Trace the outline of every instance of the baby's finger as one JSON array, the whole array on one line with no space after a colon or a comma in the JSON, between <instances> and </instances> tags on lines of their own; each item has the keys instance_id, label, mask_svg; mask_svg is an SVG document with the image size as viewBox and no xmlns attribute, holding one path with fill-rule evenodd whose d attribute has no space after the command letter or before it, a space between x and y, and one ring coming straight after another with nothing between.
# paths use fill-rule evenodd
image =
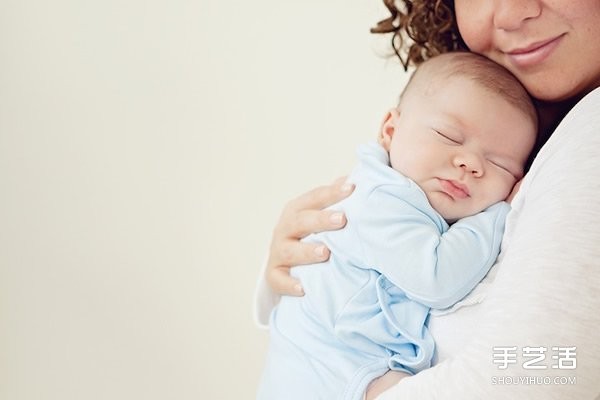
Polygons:
<instances>
[{"instance_id":1,"label":"baby's finger","mask_svg":"<svg viewBox=\"0 0 600 400\"><path fill-rule=\"evenodd\" d=\"M512 201L518 192L520 188L522 182L522 178L521 180L517 181L508 197L507 197L506 201L509 203L512 203Z\"/></svg>"}]
</instances>

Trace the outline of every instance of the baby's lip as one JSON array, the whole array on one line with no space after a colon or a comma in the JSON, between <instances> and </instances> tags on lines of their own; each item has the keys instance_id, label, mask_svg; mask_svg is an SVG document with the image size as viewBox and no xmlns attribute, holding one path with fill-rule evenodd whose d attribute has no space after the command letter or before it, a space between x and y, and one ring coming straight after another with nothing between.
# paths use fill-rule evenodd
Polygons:
<instances>
[{"instance_id":1,"label":"baby's lip","mask_svg":"<svg viewBox=\"0 0 600 400\"><path fill-rule=\"evenodd\" d=\"M443 191L452 197L456 199L463 199L469 197L470 193L467 185L455 180L439 179Z\"/></svg>"}]
</instances>

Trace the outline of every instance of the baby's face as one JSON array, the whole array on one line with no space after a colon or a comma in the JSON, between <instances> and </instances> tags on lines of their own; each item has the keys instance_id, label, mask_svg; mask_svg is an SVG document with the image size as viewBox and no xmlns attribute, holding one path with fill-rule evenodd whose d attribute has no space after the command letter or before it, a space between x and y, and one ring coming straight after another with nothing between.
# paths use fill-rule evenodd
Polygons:
<instances>
[{"instance_id":1,"label":"baby's face","mask_svg":"<svg viewBox=\"0 0 600 400\"><path fill-rule=\"evenodd\" d=\"M389 114L383 128L393 133L388 148L391 166L416 182L425 193L433 208L450 222L479 212L497 202L506 199L516 181L522 178L524 166L535 141L535 122L502 97L494 94L468 79L459 77L454 78L437 88L434 94L425 96L413 91L402 101L400 110Z\"/></svg>"}]
</instances>

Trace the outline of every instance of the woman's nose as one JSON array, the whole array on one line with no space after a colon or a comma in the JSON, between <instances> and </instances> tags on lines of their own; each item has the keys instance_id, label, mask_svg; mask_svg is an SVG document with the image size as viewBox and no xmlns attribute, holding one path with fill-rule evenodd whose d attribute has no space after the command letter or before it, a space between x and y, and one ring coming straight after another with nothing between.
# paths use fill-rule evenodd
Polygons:
<instances>
[{"instance_id":1,"label":"woman's nose","mask_svg":"<svg viewBox=\"0 0 600 400\"><path fill-rule=\"evenodd\" d=\"M475 177L479 177L483 176L484 172L483 164L477 155L473 154L463 154L455 157L453 162L455 167L460 168L465 172L463 173L469 174Z\"/></svg>"},{"instance_id":2,"label":"woman's nose","mask_svg":"<svg viewBox=\"0 0 600 400\"><path fill-rule=\"evenodd\" d=\"M524 21L534 18L540 15L542 10L542 6L539 0L492 0L494 5L493 18L494 27L501 30L508 31L513 31L521 28Z\"/></svg>"}]
</instances>

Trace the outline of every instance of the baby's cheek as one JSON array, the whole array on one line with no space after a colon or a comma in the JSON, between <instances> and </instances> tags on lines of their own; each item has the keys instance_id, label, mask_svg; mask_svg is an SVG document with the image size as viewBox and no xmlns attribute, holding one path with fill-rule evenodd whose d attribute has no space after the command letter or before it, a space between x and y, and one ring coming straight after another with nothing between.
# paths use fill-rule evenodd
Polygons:
<instances>
[{"instance_id":1,"label":"baby's cheek","mask_svg":"<svg viewBox=\"0 0 600 400\"><path fill-rule=\"evenodd\" d=\"M490 187L490 193L493 193L493 203L505 200L510 194L515 182L514 178L499 177L495 183L491 189Z\"/></svg>"},{"instance_id":2,"label":"baby's cheek","mask_svg":"<svg viewBox=\"0 0 600 400\"><path fill-rule=\"evenodd\" d=\"M392 168L407 177L414 180L418 180L418 177L420 169L420 163L418 159L409 154L405 154L397 157L391 157L390 161Z\"/></svg>"}]
</instances>

